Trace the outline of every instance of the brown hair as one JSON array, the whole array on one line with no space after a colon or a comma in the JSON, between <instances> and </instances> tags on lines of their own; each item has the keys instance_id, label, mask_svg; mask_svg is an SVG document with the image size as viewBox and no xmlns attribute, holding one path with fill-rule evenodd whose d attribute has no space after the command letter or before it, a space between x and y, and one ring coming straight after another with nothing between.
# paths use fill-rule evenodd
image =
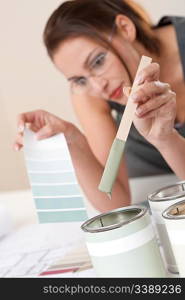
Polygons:
<instances>
[{"instance_id":1,"label":"brown hair","mask_svg":"<svg viewBox=\"0 0 185 300\"><path fill-rule=\"evenodd\" d=\"M131 0L69 0L60 5L53 13L50 17L46 25L44 32L44 42L51 60L61 42L73 37L84 36L94 39L100 43L108 46L108 42L101 33L110 33L113 27L117 14L123 14L132 20L136 27L137 39L145 48L153 53L160 54L160 43L158 39L154 37L153 26L146 12L137 4Z\"/></svg>"}]
</instances>

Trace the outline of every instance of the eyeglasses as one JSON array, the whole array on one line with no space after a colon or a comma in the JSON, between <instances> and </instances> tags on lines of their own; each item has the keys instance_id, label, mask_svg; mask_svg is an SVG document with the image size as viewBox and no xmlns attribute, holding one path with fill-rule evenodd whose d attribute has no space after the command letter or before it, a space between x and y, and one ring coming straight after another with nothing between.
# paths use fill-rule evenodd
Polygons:
<instances>
[{"instance_id":1,"label":"eyeglasses","mask_svg":"<svg viewBox=\"0 0 185 300\"><path fill-rule=\"evenodd\" d=\"M110 53L108 52L100 52L95 58L92 64L89 69L89 73L90 75L86 77L80 77L73 80L71 84L71 90L73 94L85 94L85 93L94 95L96 94L98 90L96 86L100 79L101 78L109 71L112 66L112 63L110 57Z\"/></svg>"},{"instance_id":2,"label":"eyeglasses","mask_svg":"<svg viewBox=\"0 0 185 300\"><path fill-rule=\"evenodd\" d=\"M104 48L106 49L102 50L93 58L88 67L89 76L83 77L78 77L73 79L71 83L71 90L72 94L76 94L78 95L82 94L97 95L99 91L98 88L97 82L101 79L102 79L103 75L107 74L113 66L114 60L112 56L114 56L113 55L108 48ZM112 40L115 28L114 24L112 31L108 40L110 44Z\"/></svg>"}]
</instances>

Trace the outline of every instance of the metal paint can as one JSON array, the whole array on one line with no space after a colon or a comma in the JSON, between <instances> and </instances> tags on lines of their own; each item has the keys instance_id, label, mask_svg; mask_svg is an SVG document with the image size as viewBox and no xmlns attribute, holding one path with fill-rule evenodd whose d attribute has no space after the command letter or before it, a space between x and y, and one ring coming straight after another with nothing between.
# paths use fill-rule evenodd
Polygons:
<instances>
[{"instance_id":1,"label":"metal paint can","mask_svg":"<svg viewBox=\"0 0 185 300\"><path fill-rule=\"evenodd\" d=\"M180 277L185 277L185 200L178 202L165 210L162 215L164 219L169 237L174 254L178 267L180 275ZM185 188L185 184L184 182L184 186Z\"/></svg>"},{"instance_id":2,"label":"metal paint can","mask_svg":"<svg viewBox=\"0 0 185 300\"><path fill-rule=\"evenodd\" d=\"M98 277L166 277L165 269L154 231L149 213L146 208L139 206L130 206L128 207L120 208L94 217L86 221L81 227L85 234L87 247L96 273Z\"/></svg>"},{"instance_id":3,"label":"metal paint can","mask_svg":"<svg viewBox=\"0 0 185 300\"><path fill-rule=\"evenodd\" d=\"M181 200L185 199L185 182L178 182L174 184L166 186L149 195L148 198L154 221L156 225L156 227L158 234L159 239L163 249L164 256L167 266L168 270L172 273L178 273L178 269L174 254L171 245L165 224L164 219L162 216L163 211L169 207L170 206Z\"/></svg>"}]
</instances>

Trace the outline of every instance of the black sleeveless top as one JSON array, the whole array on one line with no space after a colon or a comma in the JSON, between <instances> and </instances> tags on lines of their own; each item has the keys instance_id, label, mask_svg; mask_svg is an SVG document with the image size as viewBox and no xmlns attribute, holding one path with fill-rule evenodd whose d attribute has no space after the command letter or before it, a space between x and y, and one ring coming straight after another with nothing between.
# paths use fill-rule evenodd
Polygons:
<instances>
[{"instance_id":1,"label":"black sleeveless top","mask_svg":"<svg viewBox=\"0 0 185 300\"><path fill-rule=\"evenodd\" d=\"M172 171L166 162L156 148L146 141L139 133L133 125L132 125L127 141L124 152L129 176L130 178L137 177L155 175L163 174L172 173ZM161 27L166 25L173 24L176 31L177 39L179 47L179 51L181 58L182 65L184 77L185 79L185 17L163 17L160 21L156 27ZM108 103L112 110L116 111L116 118L115 120L118 126L121 120L125 108L126 107L118 103L109 100ZM179 134L185 137L185 125L176 124L175 127Z\"/></svg>"}]
</instances>

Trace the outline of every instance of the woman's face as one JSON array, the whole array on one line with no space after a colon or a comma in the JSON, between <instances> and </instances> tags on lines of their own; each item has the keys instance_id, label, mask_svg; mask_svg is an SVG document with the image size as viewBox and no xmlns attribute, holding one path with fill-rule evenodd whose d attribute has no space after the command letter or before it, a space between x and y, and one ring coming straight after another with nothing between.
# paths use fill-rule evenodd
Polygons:
<instances>
[{"instance_id":1,"label":"woman's face","mask_svg":"<svg viewBox=\"0 0 185 300\"><path fill-rule=\"evenodd\" d=\"M68 40L61 44L54 56L53 59L55 65L59 71L63 73L67 80L69 81L72 93L97 96L107 100L110 99L114 101L125 103L125 97L123 94L123 87L131 85L130 75L132 79L132 70L129 70L130 77L126 69L118 57L114 53L92 40L85 37L79 37ZM118 48L120 56L122 51L126 49L120 49L119 40L117 40L113 46ZM125 56L123 59L127 59Z\"/></svg>"}]
</instances>

